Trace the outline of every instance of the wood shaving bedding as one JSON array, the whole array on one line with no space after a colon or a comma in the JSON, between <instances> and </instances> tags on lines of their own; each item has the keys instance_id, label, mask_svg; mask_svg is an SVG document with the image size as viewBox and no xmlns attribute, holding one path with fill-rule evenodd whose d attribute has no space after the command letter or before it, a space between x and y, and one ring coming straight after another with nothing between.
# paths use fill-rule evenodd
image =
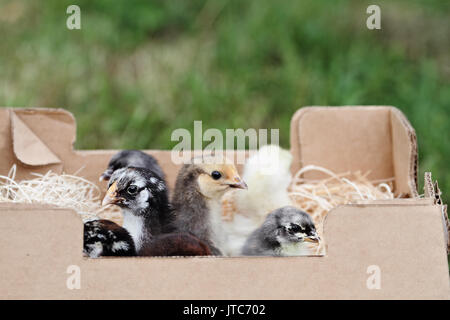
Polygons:
<instances>
[{"instance_id":1,"label":"wood shaving bedding","mask_svg":"<svg viewBox=\"0 0 450 320\"><path fill-rule=\"evenodd\" d=\"M360 171L337 174L325 168L313 165L308 165L299 170L294 176L290 187L288 193L294 205L300 209L310 214L316 226L318 233L322 240L318 245L312 245L312 254L317 255L325 255L326 245L323 236L323 221L329 211L334 208L340 205L356 203L369 200L383 200L394 199L393 186L394 177L383 180L371 181L367 178L370 172L363 174ZM307 179L303 178L304 173L313 171L322 172L329 177L319 180Z\"/></svg>"},{"instance_id":2,"label":"wood shaving bedding","mask_svg":"<svg viewBox=\"0 0 450 320\"><path fill-rule=\"evenodd\" d=\"M122 216L119 208L114 206L104 207L101 206L101 192L98 186L91 182L77 175L79 171L72 175L66 174L57 174L51 171L44 174L30 173L37 178L15 182L16 170L16 165L13 165L7 176L0 175L0 202L38 204L47 204L59 207L72 209L78 213L84 222L101 218L111 220L120 224L122 223Z\"/></svg>"}]
</instances>

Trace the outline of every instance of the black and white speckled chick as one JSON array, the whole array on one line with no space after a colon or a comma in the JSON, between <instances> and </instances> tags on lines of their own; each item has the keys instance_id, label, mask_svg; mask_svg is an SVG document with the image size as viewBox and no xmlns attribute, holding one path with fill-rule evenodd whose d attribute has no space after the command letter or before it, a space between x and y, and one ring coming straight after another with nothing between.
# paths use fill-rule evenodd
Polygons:
<instances>
[{"instance_id":1,"label":"black and white speckled chick","mask_svg":"<svg viewBox=\"0 0 450 320\"><path fill-rule=\"evenodd\" d=\"M97 258L101 256L135 256L136 252L133 240L127 230L111 221L105 220L95 220L84 223L84 241L83 252L88 256L92 258Z\"/></svg>"},{"instance_id":2,"label":"black and white speckled chick","mask_svg":"<svg viewBox=\"0 0 450 320\"><path fill-rule=\"evenodd\" d=\"M145 168L150 170L154 172L161 180L165 180L165 175L163 171L154 157L143 152L138 150L122 150L116 154L112 157L105 172L100 176L99 180L102 181L103 180L108 181L113 173L115 171L122 168L130 167L134 167Z\"/></svg>"},{"instance_id":3,"label":"black and white speckled chick","mask_svg":"<svg viewBox=\"0 0 450 320\"><path fill-rule=\"evenodd\" d=\"M171 219L171 210L169 205L167 188L165 182L157 174L150 170L143 168L128 167L115 170L110 179L107 193L103 201L103 205L113 204L118 206L122 209L123 219L123 227L132 235L138 255L146 242L150 241L152 237L169 231Z\"/></svg>"},{"instance_id":4,"label":"black and white speckled chick","mask_svg":"<svg viewBox=\"0 0 450 320\"><path fill-rule=\"evenodd\" d=\"M110 204L121 206L124 219L123 227L131 233L138 256L186 256L209 255L212 253L207 244L192 235L185 233L168 233L173 230L171 223L172 212L168 202L166 185L158 176L151 171L143 168L134 168L130 167L116 170L111 177L108 191L103 201L103 205Z\"/></svg>"},{"instance_id":5,"label":"black and white speckled chick","mask_svg":"<svg viewBox=\"0 0 450 320\"><path fill-rule=\"evenodd\" d=\"M320 239L317 234L314 224L310 216L306 213L292 206L287 206L275 210L268 215L261 227L256 230L250 235L245 244L242 251L242 255L259 256L299 256L312 254L308 243L318 243Z\"/></svg>"}]
</instances>

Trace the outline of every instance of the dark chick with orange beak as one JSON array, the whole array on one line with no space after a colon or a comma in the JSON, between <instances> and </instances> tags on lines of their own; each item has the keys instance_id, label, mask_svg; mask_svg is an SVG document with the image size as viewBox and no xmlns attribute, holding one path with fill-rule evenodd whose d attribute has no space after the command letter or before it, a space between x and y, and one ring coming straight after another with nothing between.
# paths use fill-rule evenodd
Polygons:
<instances>
[{"instance_id":1,"label":"dark chick with orange beak","mask_svg":"<svg viewBox=\"0 0 450 320\"><path fill-rule=\"evenodd\" d=\"M123 226L130 234L134 242L137 254L141 256L162 256L207 255L211 254L208 246L204 243L192 235L180 233L167 233L173 230L171 226L172 216L172 212L168 202L167 189L165 182L157 174L150 170L143 168L137 168L129 167L117 170L113 173L109 181L109 187L106 195L103 201L103 205L107 205L112 204L121 207L124 219Z\"/></svg>"},{"instance_id":2,"label":"dark chick with orange beak","mask_svg":"<svg viewBox=\"0 0 450 320\"><path fill-rule=\"evenodd\" d=\"M181 169L178 175L172 201L175 217L174 225L178 230L192 234L208 244L214 255L223 255L227 240L227 236L223 228L222 221L222 213L221 200L223 195L227 192L235 188L246 189L247 187L245 183L240 177L236 168L230 160L217 156L205 156L204 158L193 158L190 164L185 164Z\"/></svg>"}]
</instances>

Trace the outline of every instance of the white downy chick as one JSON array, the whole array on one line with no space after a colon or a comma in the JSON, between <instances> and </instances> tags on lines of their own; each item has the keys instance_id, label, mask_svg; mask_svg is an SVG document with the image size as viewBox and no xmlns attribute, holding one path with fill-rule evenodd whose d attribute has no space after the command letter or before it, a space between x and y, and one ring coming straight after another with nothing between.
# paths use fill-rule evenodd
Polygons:
<instances>
[{"instance_id":1,"label":"white downy chick","mask_svg":"<svg viewBox=\"0 0 450 320\"><path fill-rule=\"evenodd\" d=\"M288 195L288 188L292 179L290 168L292 160L292 156L290 152L275 145L267 145L260 148L256 153L249 157L244 167L243 174L243 180L248 184L248 190L241 190L234 192L224 199L232 209L233 212L224 215L230 219L224 219L224 227L228 235L228 246L226 254L233 256L240 255L243 246L246 240L251 233L262 225L269 213L281 207L293 205Z\"/></svg>"}]
</instances>

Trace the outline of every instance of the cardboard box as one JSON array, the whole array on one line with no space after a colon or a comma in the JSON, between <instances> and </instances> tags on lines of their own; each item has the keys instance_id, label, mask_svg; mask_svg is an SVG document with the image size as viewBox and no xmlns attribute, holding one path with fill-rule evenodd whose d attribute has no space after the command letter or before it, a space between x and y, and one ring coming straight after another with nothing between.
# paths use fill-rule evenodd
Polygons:
<instances>
[{"instance_id":1,"label":"cardboard box","mask_svg":"<svg viewBox=\"0 0 450 320\"><path fill-rule=\"evenodd\" d=\"M426 198L417 199L417 146L414 130L400 111L392 107L310 107L300 109L293 117L291 125L291 148L294 159L292 172L307 164L321 165L337 172L352 170L371 171L371 179L395 177L395 193L408 198L389 201L378 201L342 206L330 211L325 222L324 233L328 246L327 255L320 257L250 257L228 258L223 257L153 258L146 257L89 259L82 256L83 227L81 219L74 211L39 205L12 204L0 203L0 299L102 299L106 298L147 299L411 299L449 299L449 273L447 259L447 229L444 218L445 206L440 202L437 188L427 175ZM84 166L82 175L95 183L115 150L81 151L73 150L76 126L74 117L66 111L58 109L15 109L1 108L0 113L0 174L6 175L15 162L18 166L18 178L28 178L31 172L74 172ZM170 161L170 151L151 150L167 174L169 186L173 186L178 167ZM75 274L79 276L80 289L70 285ZM375 276L379 287L372 284Z\"/></svg>"}]
</instances>

